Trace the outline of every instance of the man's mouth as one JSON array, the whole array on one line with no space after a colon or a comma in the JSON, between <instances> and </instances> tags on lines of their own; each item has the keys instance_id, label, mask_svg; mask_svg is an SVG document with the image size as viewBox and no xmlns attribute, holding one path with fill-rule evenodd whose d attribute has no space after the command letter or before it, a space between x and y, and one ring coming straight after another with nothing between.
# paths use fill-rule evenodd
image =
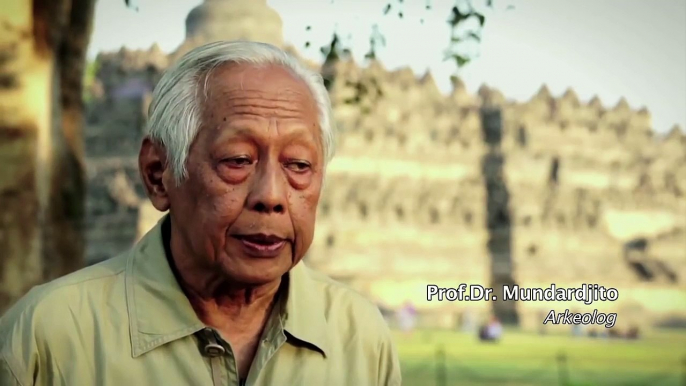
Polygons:
<instances>
[{"instance_id":1,"label":"man's mouth","mask_svg":"<svg viewBox=\"0 0 686 386\"><path fill-rule=\"evenodd\" d=\"M265 257L271 257L279 253L286 244L288 240L275 235L259 234L250 234L248 235L234 235L233 237L241 241L241 242L250 254Z\"/></svg>"}]
</instances>

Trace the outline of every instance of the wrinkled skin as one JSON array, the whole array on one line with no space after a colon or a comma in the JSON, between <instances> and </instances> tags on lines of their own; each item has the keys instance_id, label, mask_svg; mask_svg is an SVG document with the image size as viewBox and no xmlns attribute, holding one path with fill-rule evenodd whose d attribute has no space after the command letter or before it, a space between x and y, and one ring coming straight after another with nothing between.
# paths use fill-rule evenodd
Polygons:
<instances>
[{"instance_id":1,"label":"wrinkled skin","mask_svg":"<svg viewBox=\"0 0 686 386\"><path fill-rule=\"evenodd\" d=\"M179 186L175 185L171 168L165 166L164 149L146 139L141 150L141 168L153 204L159 211L170 210L172 222L172 250L183 276L205 276L211 278L197 290L210 295L220 287L273 287L287 271L300 261L311 244L313 238L316 209L320 194L324 167L316 103L305 83L295 77L287 70L278 66L258 67L242 64L231 64L216 68L210 76L204 108L202 126L191 147L187 161L188 178ZM232 236L256 233L275 235L287 240L287 244L277 257L261 258L246 253L240 241Z\"/></svg>"}]
</instances>

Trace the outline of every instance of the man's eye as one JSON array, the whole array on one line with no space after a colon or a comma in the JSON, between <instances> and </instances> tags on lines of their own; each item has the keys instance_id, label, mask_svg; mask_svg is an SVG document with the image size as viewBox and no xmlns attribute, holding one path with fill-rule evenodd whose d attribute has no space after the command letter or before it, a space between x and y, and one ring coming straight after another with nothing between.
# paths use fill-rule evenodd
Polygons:
<instances>
[{"instance_id":1,"label":"man's eye","mask_svg":"<svg viewBox=\"0 0 686 386\"><path fill-rule=\"evenodd\" d=\"M310 169L311 165L307 162L303 161L291 161L286 164L286 166L291 170L297 172L304 172Z\"/></svg>"},{"instance_id":2,"label":"man's eye","mask_svg":"<svg viewBox=\"0 0 686 386\"><path fill-rule=\"evenodd\" d=\"M246 157L239 157L237 158L226 159L221 162L223 163L230 167L234 167L238 168L248 166L252 164L252 160Z\"/></svg>"}]
</instances>

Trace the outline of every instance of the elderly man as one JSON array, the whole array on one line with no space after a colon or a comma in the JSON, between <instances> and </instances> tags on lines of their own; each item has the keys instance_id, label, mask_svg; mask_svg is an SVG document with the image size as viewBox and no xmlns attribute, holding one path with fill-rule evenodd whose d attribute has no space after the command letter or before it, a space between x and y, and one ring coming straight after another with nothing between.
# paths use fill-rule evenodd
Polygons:
<instances>
[{"instance_id":1,"label":"elderly man","mask_svg":"<svg viewBox=\"0 0 686 386\"><path fill-rule=\"evenodd\" d=\"M136 246L122 255L33 289L0 319L0 385L209 385L295 385L330 386L400 385L399 365L391 336L378 309L355 292L309 269L300 261L313 240L315 216L326 166L333 153L333 126L329 99L320 77L275 47L253 42L217 42L192 50L166 72L155 90L149 113L149 131L140 148L139 170L152 204L160 211L170 211Z\"/></svg>"}]
</instances>

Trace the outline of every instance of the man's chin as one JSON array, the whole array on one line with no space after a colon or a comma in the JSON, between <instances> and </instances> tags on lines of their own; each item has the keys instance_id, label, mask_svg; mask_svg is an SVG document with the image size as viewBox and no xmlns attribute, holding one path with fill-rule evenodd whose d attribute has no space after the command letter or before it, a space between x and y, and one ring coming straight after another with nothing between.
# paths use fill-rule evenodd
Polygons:
<instances>
[{"instance_id":1,"label":"man's chin","mask_svg":"<svg viewBox=\"0 0 686 386\"><path fill-rule=\"evenodd\" d=\"M290 261L282 258L278 259L256 259L247 257L238 261L233 261L225 263L222 268L225 274L232 279L232 281L249 285L259 285L271 283L281 278L290 268Z\"/></svg>"}]
</instances>

